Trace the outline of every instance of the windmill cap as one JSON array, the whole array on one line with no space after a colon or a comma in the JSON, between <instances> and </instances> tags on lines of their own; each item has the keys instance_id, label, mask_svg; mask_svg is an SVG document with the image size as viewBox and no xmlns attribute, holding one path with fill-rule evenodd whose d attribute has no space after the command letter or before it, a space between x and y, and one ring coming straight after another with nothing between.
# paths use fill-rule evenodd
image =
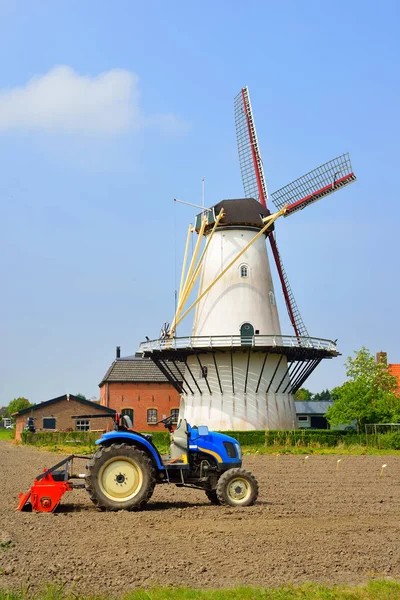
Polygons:
<instances>
[{"instance_id":1,"label":"windmill cap","mask_svg":"<svg viewBox=\"0 0 400 600\"><path fill-rule=\"evenodd\" d=\"M248 226L260 229L264 226L262 219L270 215L270 211L259 202L253 198L242 198L238 199L229 199L221 201L212 207L216 216L223 207L225 215L220 222L220 226ZM269 231L273 230L273 226L268 230Z\"/></svg>"}]
</instances>

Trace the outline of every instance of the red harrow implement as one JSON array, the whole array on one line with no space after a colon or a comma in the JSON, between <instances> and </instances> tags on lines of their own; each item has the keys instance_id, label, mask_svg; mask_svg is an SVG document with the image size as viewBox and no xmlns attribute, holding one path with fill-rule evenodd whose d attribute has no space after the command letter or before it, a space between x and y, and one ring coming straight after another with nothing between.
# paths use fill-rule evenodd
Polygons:
<instances>
[{"instance_id":1,"label":"red harrow implement","mask_svg":"<svg viewBox=\"0 0 400 600\"><path fill-rule=\"evenodd\" d=\"M49 469L45 469L41 474L36 477L33 484L28 492L19 494L19 504L17 510L21 511L31 506L32 511L47 512L53 512L59 504L62 497L65 492L86 487L82 479L86 475L74 475L72 472L74 458L88 460L91 456L83 456L71 455L66 458Z\"/></svg>"}]
</instances>

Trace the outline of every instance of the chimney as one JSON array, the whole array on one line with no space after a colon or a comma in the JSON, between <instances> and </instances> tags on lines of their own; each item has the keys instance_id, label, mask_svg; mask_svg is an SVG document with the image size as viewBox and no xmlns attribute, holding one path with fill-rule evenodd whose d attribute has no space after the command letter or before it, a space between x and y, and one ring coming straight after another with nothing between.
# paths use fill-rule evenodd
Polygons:
<instances>
[{"instance_id":1,"label":"chimney","mask_svg":"<svg viewBox=\"0 0 400 600\"><path fill-rule=\"evenodd\" d=\"M120 346L116 346L116 359L119 359L120 357Z\"/></svg>"},{"instance_id":2,"label":"chimney","mask_svg":"<svg viewBox=\"0 0 400 600\"><path fill-rule=\"evenodd\" d=\"M387 353L382 351L376 353L376 362L379 363L387 364Z\"/></svg>"}]
</instances>

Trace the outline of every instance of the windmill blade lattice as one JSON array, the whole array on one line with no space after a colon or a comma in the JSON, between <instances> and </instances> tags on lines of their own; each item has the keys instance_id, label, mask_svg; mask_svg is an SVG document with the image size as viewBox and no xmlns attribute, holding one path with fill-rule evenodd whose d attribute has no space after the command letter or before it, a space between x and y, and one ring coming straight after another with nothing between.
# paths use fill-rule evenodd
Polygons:
<instances>
[{"instance_id":1,"label":"windmill blade lattice","mask_svg":"<svg viewBox=\"0 0 400 600\"><path fill-rule=\"evenodd\" d=\"M265 178L252 111L250 97L247 86L241 90L241 92L235 97L234 104L234 110L237 141L240 165L245 197L251 197L257 200L265 206L268 198L268 193ZM255 163L258 167L255 169Z\"/></svg>"},{"instance_id":2,"label":"windmill blade lattice","mask_svg":"<svg viewBox=\"0 0 400 600\"><path fill-rule=\"evenodd\" d=\"M278 190L271 195L272 200L277 208L280 209L287 205L286 217L298 211L345 186L357 180L353 172L349 154L346 153L320 166Z\"/></svg>"},{"instance_id":3,"label":"windmill blade lattice","mask_svg":"<svg viewBox=\"0 0 400 600\"><path fill-rule=\"evenodd\" d=\"M268 195L263 166L261 158L248 88L244 87L234 99L234 110L239 159L245 196L255 198L265 207ZM275 238L271 233L269 239L279 276L288 314L296 336L309 336L294 298L277 246Z\"/></svg>"},{"instance_id":4,"label":"windmill blade lattice","mask_svg":"<svg viewBox=\"0 0 400 600\"><path fill-rule=\"evenodd\" d=\"M297 337L303 337L301 336L309 337L307 329L303 321L292 291L289 282L283 263L276 244L275 234L271 233L269 237L271 248L276 264L281 283L287 309L290 320Z\"/></svg>"}]
</instances>

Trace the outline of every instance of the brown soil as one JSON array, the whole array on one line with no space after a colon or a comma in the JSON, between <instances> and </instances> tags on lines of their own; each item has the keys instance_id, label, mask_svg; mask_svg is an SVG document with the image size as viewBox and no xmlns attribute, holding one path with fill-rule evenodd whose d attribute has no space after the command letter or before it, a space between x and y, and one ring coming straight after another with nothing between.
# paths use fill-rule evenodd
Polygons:
<instances>
[{"instance_id":1,"label":"brown soil","mask_svg":"<svg viewBox=\"0 0 400 600\"><path fill-rule=\"evenodd\" d=\"M0 441L0 587L6 588L28 584L35 588L46 582L61 581L69 589L117 594L138 586L183 585L198 587L232 586L241 584L267 586L308 581L356 584L373 577L400 579L400 456L344 456L336 472L337 456L312 456L307 460L300 456L274 456L245 457L244 465L258 477L261 497L253 507L239 509L211 506L202 492L165 485L158 485L146 511L138 513L105 513L97 510L82 490L65 494L57 513L52 514L16 512L18 493L29 489L35 475L58 461L60 456ZM382 463L387 464L383 477L378 478Z\"/></svg>"}]
</instances>

